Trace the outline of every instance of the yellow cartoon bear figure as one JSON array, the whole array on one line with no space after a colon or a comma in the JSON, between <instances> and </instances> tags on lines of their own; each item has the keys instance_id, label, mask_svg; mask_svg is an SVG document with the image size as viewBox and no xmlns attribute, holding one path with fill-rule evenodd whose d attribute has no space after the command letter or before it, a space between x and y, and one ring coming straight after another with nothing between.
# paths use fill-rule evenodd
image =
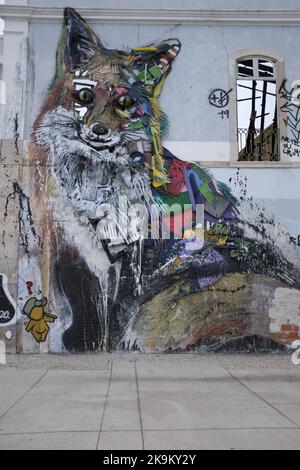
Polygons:
<instances>
[{"instance_id":1,"label":"yellow cartoon bear figure","mask_svg":"<svg viewBox=\"0 0 300 470\"><path fill-rule=\"evenodd\" d=\"M51 314L47 313L44 309L47 304L47 299L48 298L44 297L40 300L34 297L28 299L23 309L23 313L30 319L26 326L26 331L31 333L33 335L37 342L41 343L46 341L49 330L48 323L53 323L57 318L56 316Z\"/></svg>"}]
</instances>

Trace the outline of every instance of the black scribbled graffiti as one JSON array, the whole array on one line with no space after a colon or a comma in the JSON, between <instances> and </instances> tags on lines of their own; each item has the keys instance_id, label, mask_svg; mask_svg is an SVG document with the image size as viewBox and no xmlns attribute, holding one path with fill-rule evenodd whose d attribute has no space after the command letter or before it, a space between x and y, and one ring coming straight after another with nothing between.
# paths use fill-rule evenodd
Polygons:
<instances>
[{"instance_id":1,"label":"black scribbled graffiti","mask_svg":"<svg viewBox=\"0 0 300 470\"><path fill-rule=\"evenodd\" d=\"M299 99L300 89L299 87L294 87L289 91L286 87L287 80L284 80L279 91L280 98L285 100L284 106L281 106L281 111L287 114L284 120L285 125L289 128L294 139L298 143L300 140L300 104ZM299 89L299 93L297 90Z\"/></svg>"},{"instance_id":2,"label":"black scribbled graffiti","mask_svg":"<svg viewBox=\"0 0 300 470\"><path fill-rule=\"evenodd\" d=\"M15 146L16 154L19 155L19 134L18 130L19 126L18 119L18 114L16 114L14 120L14 142Z\"/></svg>"},{"instance_id":3,"label":"black scribbled graffiti","mask_svg":"<svg viewBox=\"0 0 300 470\"><path fill-rule=\"evenodd\" d=\"M29 254L29 234L31 234L36 240L39 245L40 243L40 238L35 229L33 220L32 215L29 198L23 191L17 182L13 182L13 192L8 195L6 199L4 214L4 220L8 215L8 208L10 200L18 198L19 202L19 223L20 245L24 248L25 253Z\"/></svg>"}]
</instances>

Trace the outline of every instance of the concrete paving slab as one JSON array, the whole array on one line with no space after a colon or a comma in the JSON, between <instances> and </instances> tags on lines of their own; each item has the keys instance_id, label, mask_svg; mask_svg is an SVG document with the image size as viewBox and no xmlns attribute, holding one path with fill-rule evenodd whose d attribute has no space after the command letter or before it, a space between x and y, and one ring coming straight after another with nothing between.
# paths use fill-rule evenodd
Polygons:
<instances>
[{"instance_id":1,"label":"concrete paving slab","mask_svg":"<svg viewBox=\"0 0 300 470\"><path fill-rule=\"evenodd\" d=\"M103 370L92 371L53 370L48 372L45 378L12 409L0 422L0 432L5 433L65 431L99 431L108 387L109 373Z\"/></svg>"},{"instance_id":2,"label":"concrete paving slab","mask_svg":"<svg viewBox=\"0 0 300 470\"><path fill-rule=\"evenodd\" d=\"M300 429L241 429L237 430L227 429L222 430L218 430L166 431L144 431L145 449L150 450L158 450L162 449L169 450L265 450L300 450Z\"/></svg>"},{"instance_id":3,"label":"concrete paving slab","mask_svg":"<svg viewBox=\"0 0 300 470\"><path fill-rule=\"evenodd\" d=\"M142 436L140 431L106 431L101 433L100 440L98 450L142 450L143 447L142 442Z\"/></svg>"},{"instance_id":4,"label":"concrete paving slab","mask_svg":"<svg viewBox=\"0 0 300 470\"><path fill-rule=\"evenodd\" d=\"M275 405L276 409L280 410L284 415L288 417L292 420L299 426L300 426L300 404L296 405L286 404L288 405ZM300 394L300 390L299 388L299 392ZM299 443L300 445L300 440Z\"/></svg>"},{"instance_id":5,"label":"concrete paving slab","mask_svg":"<svg viewBox=\"0 0 300 470\"><path fill-rule=\"evenodd\" d=\"M300 367L293 370L281 370L269 369L267 373L264 371L255 371L235 370L231 372L237 379L258 395L268 402L274 404L300 404Z\"/></svg>"},{"instance_id":6,"label":"concrete paving slab","mask_svg":"<svg viewBox=\"0 0 300 470\"><path fill-rule=\"evenodd\" d=\"M68 433L61 432L57 433L19 434L0 435L0 450L95 450L97 446L98 434L97 432L76 432Z\"/></svg>"},{"instance_id":7,"label":"concrete paving slab","mask_svg":"<svg viewBox=\"0 0 300 470\"><path fill-rule=\"evenodd\" d=\"M21 371L14 368L8 368L0 365L0 417L24 395L41 377L45 374L46 370L33 370Z\"/></svg>"},{"instance_id":8,"label":"concrete paving slab","mask_svg":"<svg viewBox=\"0 0 300 470\"><path fill-rule=\"evenodd\" d=\"M199 355L196 358L188 355L162 355L153 360L154 361L148 360L137 359L136 363L137 367L138 375L151 383L152 378L156 376L164 377L168 377L181 380L204 377L206 375L210 378L215 378L221 380L226 377L230 378L230 373L225 371L223 366L217 362L214 356L203 356Z\"/></svg>"},{"instance_id":9,"label":"concrete paving slab","mask_svg":"<svg viewBox=\"0 0 300 470\"><path fill-rule=\"evenodd\" d=\"M135 372L135 366L133 362L129 363L121 363L116 360L113 364L112 371L112 377L102 425L102 430L135 430L140 429L140 422L137 390Z\"/></svg>"},{"instance_id":10,"label":"concrete paving slab","mask_svg":"<svg viewBox=\"0 0 300 470\"><path fill-rule=\"evenodd\" d=\"M256 354L254 353L237 353L215 354L208 357L214 357L216 361L224 366L231 371L237 370L260 371L264 371L266 372L273 369L278 371L285 370L290 370L295 373L300 367L296 367L292 362L292 353L277 353Z\"/></svg>"},{"instance_id":11,"label":"concrete paving slab","mask_svg":"<svg viewBox=\"0 0 300 470\"><path fill-rule=\"evenodd\" d=\"M170 367L168 371L165 366L153 368L150 364L137 363L142 422L144 430L157 429L186 429L209 428L264 427L291 427L292 423L278 412L255 396L241 385L224 370L220 371L215 364L195 367L191 364L191 369L187 371L180 362L174 368Z\"/></svg>"}]
</instances>

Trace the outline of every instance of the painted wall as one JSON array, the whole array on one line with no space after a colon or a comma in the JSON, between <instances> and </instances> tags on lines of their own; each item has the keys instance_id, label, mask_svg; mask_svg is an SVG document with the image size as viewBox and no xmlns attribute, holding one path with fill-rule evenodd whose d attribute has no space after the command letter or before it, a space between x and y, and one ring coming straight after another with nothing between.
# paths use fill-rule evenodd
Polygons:
<instances>
[{"instance_id":1,"label":"painted wall","mask_svg":"<svg viewBox=\"0 0 300 470\"><path fill-rule=\"evenodd\" d=\"M299 339L299 255L298 238L300 234L299 201L299 164L297 155L291 168L289 158L282 166L262 168L230 164L230 125L232 116L220 115L220 110L209 104L209 96L214 89L230 90L230 56L240 49L265 49L283 57L288 91L293 81L300 79L300 61L298 51L299 26L214 26L179 24L102 24L95 21L88 22L107 48L130 51L134 47L175 37L182 43L182 48L172 67L172 72L166 81L160 102L170 121L170 132L163 142L170 151L183 160L203 162L211 167L215 178L229 186L239 202L239 214L233 225L244 229L238 236L232 232L227 242L233 244L245 240L237 259L225 253L221 235L207 234L216 245L210 245L210 250L218 253L230 267L225 269L222 263L204 285L202 272L193 275L194 265L189 265L186 270L177 259L178 253L165 259L174 263L174 271L166 273L163 261L155 283L161 284L164 289L155 288L152 292L146 287L142 304L129 318L113 321L109 327L119 331L104 348L102 341L87 340L84 345L67 347L62 338L66 331L71 331L74 314L71 297L49 261L53 254L47 226L40 224L42 211L36 199L35 159L28 152L31 129L47 96L47 91L55 66L55 53L61 29L60 21L30 22L6 19L7 34L4 45L4 58L13 54L11 61L5 63L5 77L10 78L7 93L8 106L1 107L2 167L3 188L0 196L2 220L1 272L8 277L8 282L3 281L3 298L12 299L10 311L20 318L19 325L3 322L0 330L11 351L50 351L133 348L143 351L220 347L228 343L233 346L250 335L285 345ZM220 1L200 2L163 1L163 8L182 9L213 9L224 8ZM282 1L265 1L264 10L297 9L297 1ZM50 204L61 197L60 191L50 185L42 189L38 197ZM88 275L81 266L81 274L74 278L74 289L82 288ZM158 8L155 2L130 2L130 8ZM112 1L101 4L102 8L126 8L126 2ZM245 9L245 2L231 1L226 4L227 9ZM64 2L44 2L40 0L29 5L60 7ZM61 262L65 277L72 277L72 272L66 270L66 258ZM265 251L266 270L254 258L264 256ZM47 181L50 177L43 164L39 167ZM40 237L44 242L38 250L34 242ZM251 2L252 10L261 8L259 2ZM253 243L257 246L250 258L248 251ZM84 8L96 7L95 2L89 1ZM145 276L145 285L151 282L148 272ZM202 260L204 273L208 272L206 262ZM88 290L84 297L91 299L92 293ZM56 215L53 222L59 225L61 221ZM84 248L76 246L76 255ZM229 96L228 110L233 111ZM169 277L167 286L161 280ZM121 336L122 327L127 333ZM113 318L121 319L115 312ZM21 205L21 217L17 211ZM41 333L41 321L45 328Z\"/></svg>"}]
</instances>

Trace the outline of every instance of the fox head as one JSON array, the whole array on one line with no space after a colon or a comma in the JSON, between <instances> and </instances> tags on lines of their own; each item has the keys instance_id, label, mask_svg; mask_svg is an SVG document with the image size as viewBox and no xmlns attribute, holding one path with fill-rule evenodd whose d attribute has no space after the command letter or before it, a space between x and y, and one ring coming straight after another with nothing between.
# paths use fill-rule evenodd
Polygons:
<instances>
[{"instance_id":1,"label":"fox head","mask_svg":"<svg viewBox=\"0 0 300 470\"><path fill-rule=\"evenodd\" d=\"M74 9L66 8L64 14L64 22L56 56L56 72L49 89L48 97L34 126L34 144L43 149L54 168L54 173L59 184L73 204L77 213L86 215L89 220L95 220L97 209L101 204L113 202L117 194L125 194L130 203L151 200L151 185L155 187L163 185L168 181L163 161L161 139L167 128L167 119L159 105L159 97L166 77L171 69L171 65L181 47L179 40L172 39L127 51L110 50L104 47L100 40L85 21Z\"/></svg>"},{"instance_id":2,"label":"fox head","mask_svg":"<svg viewBox=\"0 0 300 470\"><path fill-rule=\"evenodd\" d=\"M178 40L172 39L134 49L129 52L106 49L87 23L72 8L66 8L64 14L64 23L56 55L56 72L50 88L49 97L37 122L49 111L59 110L54 122L62 114L69 117L69 125L74 127L72 138L96 151L107 150L113 153L118 146L127 147L127 153L140 164L148 165L153 185L158 186L167 182L161 157L161 139L168 126L167 119L159 105L159 98L164 81L171 69L171 64L182 46ZM145 142L143 146L133 144L141 141Z\"/></svg>"}]
</instances>

